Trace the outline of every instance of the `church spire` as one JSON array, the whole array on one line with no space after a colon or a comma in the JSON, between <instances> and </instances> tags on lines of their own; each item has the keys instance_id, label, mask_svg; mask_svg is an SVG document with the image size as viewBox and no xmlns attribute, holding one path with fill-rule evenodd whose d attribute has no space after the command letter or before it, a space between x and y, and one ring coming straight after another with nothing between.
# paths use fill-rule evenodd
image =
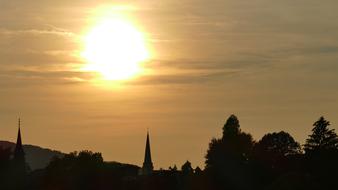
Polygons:
<instances>
[{"instance_id":1,"label":"church spire","mask_svg":"<svg viewBox=\"0 0 338 190\"><path fill-rule=\"evenodd\" d=\"M152 173L153 169L153 165L152 161L151 156L150 144L149 131L147 131L147 135L145 151L145 155L142 169L143 171L143 175L148 175Z\"/></svg>"},{"instance_id":2,"label":"church spire","mask_svg":"<svg viewBox=\"0 0 338 190\"><path fill-rule=\"evenodd\" d=\"M21 121L19 117L18 124L18 132L16 145L15 147L13 161L14 161L13 174L15 175L16 181L15 186L14 184L15 189L24 189L23 186L25 182L26 178L27 170L27 166L25 160L25 155L22 144L21 133Z\"/></svg>"},{"instance_id":3,"label":"church spire","mask_svg":"<svg viewBox=\"0 0 338 190\"><path fill-rule=\"evenodd\" d=\"M21 132L20 130L21 126L21 121L19 117L18 124L18 131L17 140L14 152L14 159L19 160L24 160L24 153L22 145Z\"/></svg>"}]
</instances>

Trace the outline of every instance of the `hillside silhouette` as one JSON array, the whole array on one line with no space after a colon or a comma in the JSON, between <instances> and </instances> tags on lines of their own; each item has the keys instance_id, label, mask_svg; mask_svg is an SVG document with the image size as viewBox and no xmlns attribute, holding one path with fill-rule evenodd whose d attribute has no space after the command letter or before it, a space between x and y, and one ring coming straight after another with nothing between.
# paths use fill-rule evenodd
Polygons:
<instances>
[{"instance_id":1,"label":"hillside silhouette","mask_svg":"<svg viewBox=\"0 0 338 190\"><path fill-rule=\"evenodd\" d=\"M23 148L26 155L26 161L31 170L41 169L46 167L49 163L53 157L63 157L64 155L65 154L59 151L53 150L47 148L43 148L38 146L32 145L23 145ZM12 152L13 151L15 147L15 143L7 141L0 141L0 147L5 148L10 148Z\"/></svg>"}]
</instances>

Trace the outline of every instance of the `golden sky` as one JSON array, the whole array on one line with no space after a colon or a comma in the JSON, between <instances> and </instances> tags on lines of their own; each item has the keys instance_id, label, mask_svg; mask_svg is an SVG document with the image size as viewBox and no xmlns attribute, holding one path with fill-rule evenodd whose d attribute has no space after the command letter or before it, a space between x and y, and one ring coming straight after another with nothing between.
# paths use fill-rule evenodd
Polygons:
<instances>
[{"instance_id":1,"label":"golden sky","mask_svg":"<svg viewBox=\"0 0 338 190\"><path fill-rule=\"evenodd\" d=\"M105 160L113 160L141 165L143 160L146 130L150 129L154 168L166 168L174 164L180 166L188 159L195 165L203 166L204 158L210 138L221 136L221 129L228 116L233 113L239 117L242 130L249 132L258 140L265 133L283 130L287 131L302 143L311 130L313 122L323 115L332 123L332 127L338 130L338 15L337 0L287 0L283 1L257 0L218 0L104 1L94 1L0 0L0 139L13 141L16 137L18 115L22 118L23 142L68 152L85 149L102 152ZM102 19L112 14L123 15L143 35L150 57L141 64L147 71L136 77L121 82L98 80L98 73L81 70L88 62L81 55L84 49L83 37Z\"/></svg>"}]
</instances>

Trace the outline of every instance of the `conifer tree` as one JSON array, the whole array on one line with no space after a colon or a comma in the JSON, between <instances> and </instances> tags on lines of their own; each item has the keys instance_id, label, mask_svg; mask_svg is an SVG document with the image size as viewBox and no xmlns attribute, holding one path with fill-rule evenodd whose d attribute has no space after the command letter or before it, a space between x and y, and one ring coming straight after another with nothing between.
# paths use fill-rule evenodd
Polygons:
<instances>
[{"instance_id":1,"label":"conifer tree","mask_svg":"<svg viewBox=\"0 0 338 190\"><path fill-rule=\"evenodd\" d=\"M325 150L331 150L338 149L338 137L336 133L335 134L334 129L329 129L328 127L331 123L323 118L325 117L320 117L320 119L313 124L314 128L312 129L312 133L306 141L304 148L306 152L318 151Z\"/></svg>"}]
</instances>

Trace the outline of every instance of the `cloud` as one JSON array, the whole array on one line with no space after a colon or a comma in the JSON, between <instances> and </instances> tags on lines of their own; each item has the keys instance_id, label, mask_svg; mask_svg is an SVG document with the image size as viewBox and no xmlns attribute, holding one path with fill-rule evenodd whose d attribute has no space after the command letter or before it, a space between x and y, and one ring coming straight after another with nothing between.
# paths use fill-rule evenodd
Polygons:
<instances>
[{"instance_id":1,"label":"cloud","mask_svg":"<svg viewBox=\"0 0 338 190\"><path fill-rule=\"evenodd\" d=\"M0 29L0 34L3 35L20 35L24 34L39 35L43 34L54 35L62 36L67 37L74 37L75 35L74 33L65 31L66 30L43 30L35 29L17 30L12 30L1 28Z\"/></svg>"},{"instance_id":2,"label":"cloud","mask_svg":"<svg viewBox=\"0 0 338 190\"><path fill-rule=\"evenodd\" d=\"M337 50L338 35L334 34L338 27L333 18L337 17L337 13L329 11L336 2L322 3L313 0L307 1L302 0L296 2L289 0L277 3L266 0L241 1L227 0L217 0L207 3L201 0L193 0L179 1L175 0L160 2L144 1L136 2L129 1L124 5L119 5L115 10L126 11L137 20L140 25L144 25L145 30L149 35L149 41L159 56L145 66L157 71L158 75L149 75L139 79L141 84L150 83L160 83L187 84L189 79L193 83L217 81L220 76L241 75L253 72L265 72L277 65L289 65L290 69L295 62L292 57L308 55L319 62L322 54L333 57ZM53 71L57 69L72 72L74 65L81 65L83 61L72 55L81 49L81 44L77 44L76 40L85 27L87 17L93 12L92 8L110 4L108 1L73 1L69 3L64 1L55 2L49 1L36 1L32 2L20 1L3 1L0 10L2 28L0 28L1 42L0 54L2 58L0 68L21 69L41 68L47 71ZM83 73L73 73L73 76L53 76L62 78L73 77L83 78ZM304 59L296 62L306 62Z\"/></svg>"}]
</instances>

